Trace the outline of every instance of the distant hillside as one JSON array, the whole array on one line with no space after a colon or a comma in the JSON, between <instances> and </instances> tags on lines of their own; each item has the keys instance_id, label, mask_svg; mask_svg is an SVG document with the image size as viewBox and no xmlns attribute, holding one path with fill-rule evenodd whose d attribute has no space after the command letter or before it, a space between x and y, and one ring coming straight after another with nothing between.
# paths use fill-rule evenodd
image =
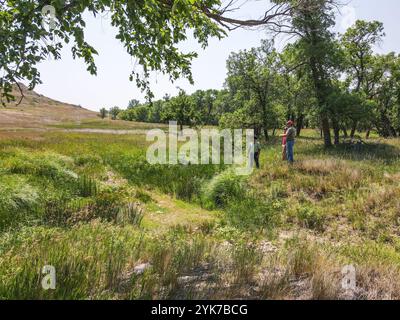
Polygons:
<instances>
[{"instance_id":1,"label":"distant hillside","mask_svg":"<svg viewBox=\"0 0 400 320\"><path fill-rule=\"evenodd\" d=\"M34 91L30 91L25 85L21 84L21 87L24 97L21 103L17 106L17 102L19 102L21 95L17 87L14 88L13 93L16 98L16 102L7 104L5 108L0 105L0 128L4 128L37 127L42 127L47 125L58 124L64 122L76 122L78 123L83 120L93 119L96 118L96 113L76 105L60 102L39 94Z\"/></svg>"}]
</instances>

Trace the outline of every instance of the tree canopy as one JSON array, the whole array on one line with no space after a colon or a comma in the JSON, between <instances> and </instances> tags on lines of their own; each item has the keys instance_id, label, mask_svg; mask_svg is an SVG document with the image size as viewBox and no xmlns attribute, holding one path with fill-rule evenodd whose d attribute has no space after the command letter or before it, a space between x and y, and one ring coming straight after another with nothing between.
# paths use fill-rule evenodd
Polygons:
<instances>
[{"instance_id":1,"label":"tree canopy","mask_svg":"<svg viewBox=\"0 0 400 320\"><path fill-rule=\"evenodd\" d=\"M280 17L290 14L292 8L290 4L284 3L269 4L266 0L266 12L258 19L240 20L229 17L229 13L234 9L235 0L224 4L219 0L137 0L133 1L105 0L1 0L0 5L0 98L9 101L14 98L11 94L13 84L17 85L20 80L28 80L30 89L41 82L37 64L50 56L56 59L61 59L60 53L63 46L68 43L72 43L72 54L74 58L80 58L84 60L90 73L95 75L97 70L94 58L98 51L85 40L85 22L83 18L84 11L96 15L108 14L111 18L111 24L118 29L117 37L126 49L127 53L136 59L141 68L132 70L129 80L136 80L137 85L147 92L148 97L152 96L148 80L149 72L158 71L168 75L172 81L182 76L193 82L190 65L193 58L197 56L197 52L185 52L178 47L179 43L187 39L189 31L202 47L206 47L210 37L223 38L227 31L242 26L250 27L274 23ZM50 17L45 13L49 5L54 9L55 17ZM51 19L51 27L45 27L43 23Z\"/></svg>"}]
</instances>

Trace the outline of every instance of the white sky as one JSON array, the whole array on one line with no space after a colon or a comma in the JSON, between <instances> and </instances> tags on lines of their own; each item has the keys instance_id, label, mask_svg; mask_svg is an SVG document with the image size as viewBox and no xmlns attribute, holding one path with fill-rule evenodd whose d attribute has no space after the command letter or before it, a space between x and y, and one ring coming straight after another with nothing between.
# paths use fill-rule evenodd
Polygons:
<instances>
[{"instance_id":1,"label":"white sky","mask_svg":"<svg viewBox=\"0 0 400 320\"><path fill-rule=\"evenodd\" d=\"M88 14L86 18L87 27L85 35L88 42L98 50L99 54L95 59L98 69L98 76L91 76L82 61L72 59L69 47L63 48L62 59L57 61L49 60L39 64L39 69L43 83L35 88L37 92L54 99L79 105L92 110L98 110L102 107L109 108L113 106L126 107L129 100L134 98L144 102L144 94L136 87L135 83L128 80L129 75L136 62L125 51L119 41L115 39L116 32L111 26L108 17L100 17L94 18ZM187 80L179 80L173 84L169 82L168 77L160 74L154 74L151 78L151 86L156 98L162 98L165 93L176 94L178 86L191 93L198 89L222 89L226 74L226 60L231 52L260 45L261 39L269 37L264 30L237 30L230 33L227 38L220 41L215 39L210 40L207 50L202 50L194 40L188 40L180 46L186 51L198 51L199 57L193 62L192 71L195 83L193 87ZM381 53L393 51L400 52L400 36L398 23L400 4L399 0L349 0L349 4L341 10L343 14L337 18L337 31L342 32L357 19L372 20L378 20L384 23L386 37L383 44L375 50ZM241 18L260 17L269 0L252 0L243 8L237 16ZM283 39L276 44L281 47L286 43Z\"/></svg>"}]
</instances>

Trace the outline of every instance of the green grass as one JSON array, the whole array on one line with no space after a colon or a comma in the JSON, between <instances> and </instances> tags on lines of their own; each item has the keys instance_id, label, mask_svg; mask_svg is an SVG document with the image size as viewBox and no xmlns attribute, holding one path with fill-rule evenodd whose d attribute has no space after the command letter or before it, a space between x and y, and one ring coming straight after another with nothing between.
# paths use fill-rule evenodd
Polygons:
<instances>
[{"instance_id":1,"label":"green grass","mask_svg":"<svg viewBox=\"0 0 400 320\"><path fill-rule=\"evenodd\" d=\"M53 127L63 129L97 129L120 130L127 130L132 129L136 130L140 129L143 130L148 129L152 129L156 126L162 128L168 127L164 124L160 124L142 123L125 121L117 120L112 120L108 118L104 119L98 118L100 119L95 119L85 120L78 123L77 122L65 123L50 126Z\"/></svg>"},{"instance_id":2,"label":"green grass","mask_svg":"<svg viewBox=\"0 0 400 320\"><path fill-rule=\"evenodd\" d=\"M262 168L248 177L238 177L225 165L194 166L150 165L145 160L147 142L142 134L122 135L50 131L26 138L7 137L4 132L0 143L0 299L98 299L271 298L341 298L347 296L340 287L340 271L345 264L354 264L359 273L359 289L353 297L363 299L400 298L400 288L388 279L400 279L398 230L400 213L400 141L373 138L359 149L340 146L325 151L316 131L306 130L295 146L296 162L292 167L281 161L279 138L273 138L263 149L261 158ZM57 290L44 291L41 286L41 268L48 264L57 268ZM88 128L115 128L109 122L100 120L82 124ZM135 266L149 262L149 266L140 276L134 272ZM134 129L145 129L140 125L132 125Z\"/></svg>"}]
</instances>

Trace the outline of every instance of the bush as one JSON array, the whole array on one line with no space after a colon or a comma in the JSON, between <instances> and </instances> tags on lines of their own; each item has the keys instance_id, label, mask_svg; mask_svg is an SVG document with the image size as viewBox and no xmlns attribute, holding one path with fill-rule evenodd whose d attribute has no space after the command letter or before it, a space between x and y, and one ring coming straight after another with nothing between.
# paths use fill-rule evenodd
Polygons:
<instances>
[{"instance_id":1,"label":"bush","mask_svg":"<svg viewBox=\"0 0 400 320\"><path fill-rule=\"evenodd\" d=\"M245 192L245 188L244 184L243 177L235 175L234 171L227 170L215 176L211 181L206 184L202 191L202 203L205 208L209 209L213 209L220 208L218 209L226 208L232 200L233 201L239 198L242 198Z\"/></svg>"}]
</instances>

